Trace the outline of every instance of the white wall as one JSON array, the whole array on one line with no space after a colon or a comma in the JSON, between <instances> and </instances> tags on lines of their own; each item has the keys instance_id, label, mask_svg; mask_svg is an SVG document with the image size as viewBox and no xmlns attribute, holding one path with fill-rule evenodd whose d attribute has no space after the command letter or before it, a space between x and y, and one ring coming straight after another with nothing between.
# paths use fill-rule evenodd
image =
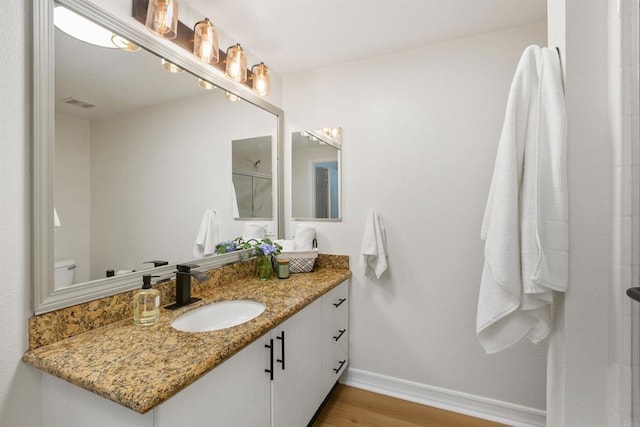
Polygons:
<instances>
[{"instance_id":1,"label":"white wall","mask_svg":"<svg viewBox=\"0 0 640 427\"><path fill-rule=\"evenodd\" d=\"M483 256L480 228L510 84L521 53L530 44L546 45L546 25L540 23L334 67L285 77L283 98L288 123L286 145L290 145L290 132L332 126L343 126L343 221L338 223L316 222L320 252L350 254L353 274L351 290L351 367L388 376L539 409L545 409L545 343L536 347L526 342L494 356L486 356L475 336L476 308ZM379 281L366 278L358 262L365 216L370 208L376 209L385 223L389 247L389 269ZM296 227L289 219L286 229L288 236ZM287 200L284 211L290 216L291 201ZM291 194L289 182L284 194ZM285 178L292 176L288 168Z\"/></svg>"},{"instance_id":2,"label":"white wall","mask_svg":"<svg viewBox=\"0 0 640 427\"><path fill-rule=\"evenodd\" d=\"M570 239L571 249L568 292L558 309L563 311L549 354L548 426L607 426L608 402L607 374L609 335L609 291L611 286L613 177L612 142L608 106L607 54L608 34L608 4L606 0L590 1L566 0L548 2L549 26L549 45L560 47L565 74L565 94L568 117L568 139Z\"/></svg>"},{"instance_id":3,"label":"white wall","mask_svg":"<svg viewBox=\"0 0 640 427\"><path fill-rule=\"evenodd\" d=\"M0 69L0 91L2 98L0 105L0 269L2 276L0 307L0 425L6 427L41 426L40 372L21 363L20 358L28 347L27 320L31 312L30 211L30 55L30 3L19 0L2 1L2 12L0 16L0 61L3 65Z\"/></svg>"},{"instance_id":4,"label":"white wall","mask_svg":"<svg viewBox=\"0 0 640 427\"><path fill-rule=\"evenodd\" d=\"M89 282L90 250L90 186L91 180L90 173L91 169L90 152L90 124L88 120L64 114L55 114L55 207L60 218L61 226L54 229L54 255L56 260L65 259L74 259L76 263L75 276L75 283Z\"/></svg>"},{"instance_id":5,"label":"white wall","mask_svg":"<svg viewBox=\"0 0 640 427\"><path fill-rule=\"evenodd\" d=\"M141 262L159 259L172 263L190 261L194 243L205 209L214 209L217 213L220 240L229 240L241 235L244 222L233 220L232 205L232 140L271 135L275 141L277 126L276 117L245 102L230 103L222 93L195 97L92 121L91 126L91 210L91 270L93 278L104 277L105 269L142 269Z\"/></svg>"}]
</instances>

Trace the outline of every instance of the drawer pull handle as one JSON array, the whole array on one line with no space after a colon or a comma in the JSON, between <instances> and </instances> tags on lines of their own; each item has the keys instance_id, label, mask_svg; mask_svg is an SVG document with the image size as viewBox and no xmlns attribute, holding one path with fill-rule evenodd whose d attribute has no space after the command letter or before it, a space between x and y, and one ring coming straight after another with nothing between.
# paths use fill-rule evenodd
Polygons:
<instances>
[{"instance_id":1,"label":"drawer pull handle","mask_svg":"<svg viewBox=\"0 0 640 427\"><path fill-rule=\"evenodd\" d=\"M342 336L346 331L346 329L341 329L343 330L339 330L339 334L337 336L333 336L334 340L337 342Z\"/></svg>"},{"instance_id":2,"label":"drawer pull handle","mask_svg":"<svg viewBox=\"0 0 640 427\"><path fill-rule=\"evenodd\" d=\"M274 358L273 339L270 339L270 344L265 344L265 348L269 348L270 350L270 369L265 369L265 372L270 374L270 380L273 381L274 377Z\"/></svg>"},{"instance_id":3,"label":"drawer pull handle","mask_svg":"<svg viewBox=\"0 0 640 427\"><path fill-rule=\"evenodd\" d=\"M336 308L340 306L340 305L346 301L346 298L340 298L337 303L333 303L334 307L336 307Z\"/></svg>"},{"instance_id":4,"label":"drawer pull handle","mask_svg":"<svg viewBox=\"0 0 640 427\"><path fill-rule=\"evenodd\" d=\"M276 337L276 339L281 340L281 349L282 359L276 359L276 361L282 365L282 370L285 370L285 332L281 330L281 335Z\"/></svg>"},{"instance_id":5,"label":"drawer pull handle","mask_svg":"<svg viewBox=\"0 0 640 427\"><path fill-rule=\"evenodd\" d=\"M339 367L334 369L333 369L336 374L339 373L342 368L346 362L346 360L343 360L339 362Z\"/></svg>"}]
</instances>

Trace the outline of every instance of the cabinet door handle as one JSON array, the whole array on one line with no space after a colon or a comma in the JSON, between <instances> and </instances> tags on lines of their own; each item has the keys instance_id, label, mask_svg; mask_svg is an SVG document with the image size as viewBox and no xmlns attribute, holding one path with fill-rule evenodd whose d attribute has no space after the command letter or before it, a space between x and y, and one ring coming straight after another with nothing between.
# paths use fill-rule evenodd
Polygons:
<instances>
[{"instance_id":1,"label":"cabinet door handle","mask_svg":"<svg viewBox=\"0 0 640 427\"><path fill-rule=\"evenodd\" d=\"M274 377L274 368L273 339L270 339L270 344L265 344L265 348L269 348L270 352L270 369L265 369L265 372L270 374L270 380L273 381Z\"/></svg>"},{"instance_id":2,"label":"cabinet door handle","mask_svg":"<svg viewBox=\"0 0 640 427\"><path fill-rule=\"evenodd\" d=\"M282 358L277 360L278 363L281 363L282 367L282 370L285 370L285 332L281 330L281 335L276 337L276 339L281 340L281 352Z\"/></svg>"},{"instance_id":3,"label":"cabinet door handle","mask_svg":"<svg viewBox=\"0 0 640 427\"><path fill-rule=\"evenodd\" d=\"M339 373L343 366L346 362L346 360L343 360L339 362L339 367L333 369L336 374Z\"/></svg>"},{"instance_id":4,"label":"cabinet door handle","mask_svg":"<svg viewBox=\"0 0 640 427\"><path fill-rule=\"evenodd\" d=\"M342 336L346 331L346 329L341 329L343 330L339 330L339 334L337 336L333 336L334 340L335 338L336 343Z\"/></svg>"},{"instance_id":5,"label":"cabinet door handle","mask_svg":"<svg viewBox=\"0 0 640 427\"><path fill-rule=\"evenodd\" d=\"M340 306L340 305L346 301L346 298L340 298L337 303L333 303L334 307L336 307L336 308Z\"/></svg>"}]
</instances>

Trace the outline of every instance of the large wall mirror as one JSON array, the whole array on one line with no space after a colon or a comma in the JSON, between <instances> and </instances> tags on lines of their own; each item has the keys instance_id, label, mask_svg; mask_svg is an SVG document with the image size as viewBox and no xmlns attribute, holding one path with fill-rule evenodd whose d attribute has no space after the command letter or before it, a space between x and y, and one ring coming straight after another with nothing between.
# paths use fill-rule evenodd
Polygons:
<instances>
[{"instance_id":1,"label":"large wall mirror","mask_svg":"<svg viewBox=\"0 0 640 427\"><path fill-rule=\"evenodd\" d=\"M308 219L319 220L332 220L337 221L341 219L341 163L342 131L339 127L301 131L292 133L292 164L291 168L292 214L293 218L300 220Z\"/></svg>"},{"instance_id":2,"label":"large wall mirror","mask_svg":"<svg viewBox=\"0 0 640 427\"><path fill-rule=\"evenodd\" d=\"M40 0L34 7L34 90L35 102L34 143L34 246L35 310L37 314L140 286L141 275L151 269L162 277L170 277L177 263L194 262L207 269L237 260L233 254L196 259L194 243L205 212L212 209L216 213L220 241L241 236L244 223L236 220L246 216L272 222L273 238L282 233L279 202L278 150L281 146L282 111L225 80L220 73L194 60L187 52L154 39L142 26L128 25L84 0ZM53 15L60 10L71 10L144 48L133 52L85 43L53 26ZM248 215L233 186L237 171L263 181L253 185L252 208ZM244 159L255 159L256 166L244 170L233 165L240 146Z\"/></svg>"}]
</instances>

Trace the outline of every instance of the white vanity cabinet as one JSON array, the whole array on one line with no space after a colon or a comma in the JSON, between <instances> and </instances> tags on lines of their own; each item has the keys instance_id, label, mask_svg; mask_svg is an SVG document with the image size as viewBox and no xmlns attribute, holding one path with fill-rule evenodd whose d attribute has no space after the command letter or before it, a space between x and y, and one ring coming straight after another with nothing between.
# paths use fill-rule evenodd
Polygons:
<instances>
[{"instance_id":1,"label":"white vanity cabinet","mask_svg":"<svg viewBox=\"0 0 640 427\"><path fill-rule=\"evenodd\" d=\"M191 425L201 427L299 427L307 425L348 364L348 281L341 284L288 319L163 403L144 415L140 414L50 375L43 375L43 425L54 427L113 427L174 427Z\"/></svg>"},{"instance_id":2,"label":"white vanity cabinet","mask_svg":"<svg viewBox=\"0 0 640 427\"><path fill-rule=\"evenodd\" d=\"M239 426L270 427L270 382L269 374L265 372L269 364L269 349L264 346L269 341L268 334L260 338L171 398L154 409L155 427L165 427L194 426L202 427Z\"/></svg>"},{"instance_id":3,"label":"white vanity cabinet","mask_svg":"<svg viewBox=\"0 0 640 427\"><path fill-rule=\"evenodd\" d=\"M80 387L51 375L43 374L41 386L42 398L42 426L51 427L134 427L154 427L154 417L151 411L143 415L135 412L130 409L95 394L87 391Z\"/></svg>"},{"instance_id":4,"label":"white vanity cabinet","mask_svg":"<svg viewBox=\"0 0 640 427\"><path fill-rule=\"evenodd\" d=\"M348 364L349 323L348 320L348 281L345 281L333 289L322 297L322 330L321 334L322 348L322 393L323 399L330 392L340 376L345 370Z\"/></svg>"},{"instance_id":5,"label":"white vanity cabinet","mask_svg":"<svg viewBox=\"0 0 640 427\"><path fill-rule=\"evenodd\" d=\"M321 388L321 301L318 299L271 331L271 336L273 340L275 359L274 377L272 383L272 427L298 427L307 425L324 399Z\"/></svg>"}]
</instances>

